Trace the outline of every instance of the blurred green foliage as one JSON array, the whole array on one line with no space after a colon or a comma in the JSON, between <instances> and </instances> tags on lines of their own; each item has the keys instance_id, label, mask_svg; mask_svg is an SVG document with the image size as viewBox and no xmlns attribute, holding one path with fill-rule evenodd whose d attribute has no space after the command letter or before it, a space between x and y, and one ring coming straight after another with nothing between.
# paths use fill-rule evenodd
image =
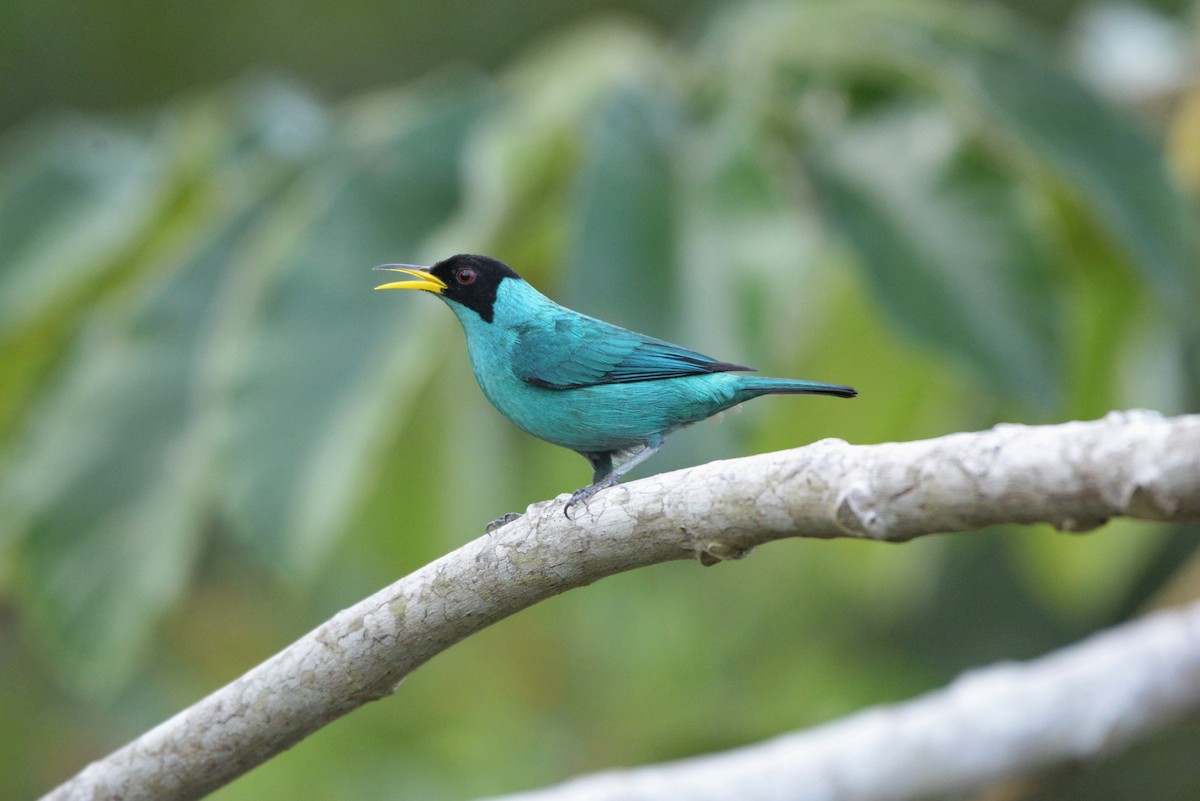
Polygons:
<instances>
[{"instance_id":1,"label":"blurred green foliage","mask_svg":"<svg viewBox=\"0 0 1200 801\"><path fill-rule=\"evenodd\" d=\"M494 79L457 67L395 90L327 106L288 80L249 79L133 117L38 117L0 140L0 680L0 717L24 722L0 735L0 773L18 798L47 788L278 649L335 611L479 533L482 522L587 482L585 461L515 431L476 391L452 316L426 298L372 293L371 265L482 251L504 259L569 306L771 372L856 385L862 394L853 404L777 398L678 434L650 471L837 436L859 443L932 436L1009 421L1055 422L1137 405L1172 413L1200 409L1200 248L1195 201L1168 176L1169 164L1197 164L1200 139L1170 134L1181 115L1116 106L1063 67L1054 30L990 4L820 0L729 6L680 43L633 22L595 22L557 33ZM417 673L393 699L359 711L219 793L218 797L460 797L537 785L580 771L726 748L935 687L970 665L1035 655L1130 614L1155 596L1192 553L1195 532L1119 521L1082 541L1035 528L916 542L901 547L798 541L711 572L685 563L638 571L546 603L465 642ZM1118 763L1146 797L1181 798L1179 775L1200 776L1181 745L1166 782L1162 758ZM1103 797L1087 775L1055 779L1056 797ZM1200 104L1195 83L1170 108ZM1179 145L1165 160L1158 131Z\"/></svg>"}]
</instances>

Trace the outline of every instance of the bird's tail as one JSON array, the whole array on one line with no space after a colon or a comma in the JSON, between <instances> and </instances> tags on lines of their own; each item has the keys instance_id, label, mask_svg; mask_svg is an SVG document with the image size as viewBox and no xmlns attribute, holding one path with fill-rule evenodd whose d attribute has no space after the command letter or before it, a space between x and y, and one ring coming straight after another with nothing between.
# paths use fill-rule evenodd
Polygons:
<instances>
[{"instance_id":1,"label":"bird's tail","mask_svg":"<svg viewBox=\"0 0 1200 801\"><path fill-rule=\"evenodd\" d=\"M807 394L830 395L847 398L856 397L857 391L853 388L848 386L792 379L774 378L755 376L741 376L743 383L742 388L750 397L754 397L765 394Z\"/></svg>"}]
</instances>

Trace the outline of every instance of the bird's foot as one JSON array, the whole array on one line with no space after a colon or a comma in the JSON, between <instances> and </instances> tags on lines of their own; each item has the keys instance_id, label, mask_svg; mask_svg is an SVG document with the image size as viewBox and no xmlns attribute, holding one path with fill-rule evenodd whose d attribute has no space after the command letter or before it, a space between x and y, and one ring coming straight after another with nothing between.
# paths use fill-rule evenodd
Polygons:
<instances>
[{"instance_id":1,"label":"bird's foot","mask_svg":"<svg viewBox=\"0 0 1200 801\"><path fill-rule=\"evenodd\" d=\"M619 477L614 474L609 475L599 481L575 491L564 507L564 514L569 519L574 519L571 514L572 508L581 503L586 507L588 500L599 491L613 486L619 483Z\"/></svg>"},{"instance_id":2,"label":"bird's foot","mask_svg":"<svg viewBox=\"0 0 1200 801\"><path fill-rule=\"evenodd\" d=\"M511 512L505 514L498 518L488 523L485 528L485 534L490 534L502 527L522 517L522 513Z\"/></svg>"}]
</instances>

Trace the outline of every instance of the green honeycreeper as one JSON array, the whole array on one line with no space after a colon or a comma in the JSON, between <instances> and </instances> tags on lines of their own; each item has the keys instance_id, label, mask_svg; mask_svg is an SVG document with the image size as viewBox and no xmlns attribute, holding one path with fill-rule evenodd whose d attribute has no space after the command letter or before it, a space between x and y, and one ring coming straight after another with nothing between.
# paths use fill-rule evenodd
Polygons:
<instances>
[{"instance_id":1,"label":"green honeycreeper","mask_svg":"<svg viewBox=\"0 0 1200 801\"><path fill-rule=\"evenodd\" d=\"M464 328L472 370L485 396L506 417L531 435L582 454L594 468L593 483L575 492L564 511L618 482L621 476L662 448L666 434L763 394L813 394L855 397L856 390L847 386L799 380L739 375L752 368L722 361L567 309L540 293L503 262L484 256L460 254L428 267L392 263L374 268L408 274L414 279L383 284L376 289L416 289L434 293L447 303ZM510 513L488 525L490 530L519 516Z\"/></svg>"}]
</instances>

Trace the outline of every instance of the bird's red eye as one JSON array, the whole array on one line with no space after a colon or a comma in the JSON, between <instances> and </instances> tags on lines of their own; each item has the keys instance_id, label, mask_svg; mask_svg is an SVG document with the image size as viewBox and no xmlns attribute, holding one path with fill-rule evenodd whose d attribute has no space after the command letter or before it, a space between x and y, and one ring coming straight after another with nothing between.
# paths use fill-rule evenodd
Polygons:
<instances>
[{"instance_id":1,"label":"bird's red eye","mask_svg":"<svg viewBox=\"0 0 1200 801\"><path fill-rule=\"evenodd\" d=\"M462 268L456 271L455 276L456 281L461 285L468 285L472 283L476 280L477 275L475 270L471 268Z\"/></svg>"}]
</instances>

